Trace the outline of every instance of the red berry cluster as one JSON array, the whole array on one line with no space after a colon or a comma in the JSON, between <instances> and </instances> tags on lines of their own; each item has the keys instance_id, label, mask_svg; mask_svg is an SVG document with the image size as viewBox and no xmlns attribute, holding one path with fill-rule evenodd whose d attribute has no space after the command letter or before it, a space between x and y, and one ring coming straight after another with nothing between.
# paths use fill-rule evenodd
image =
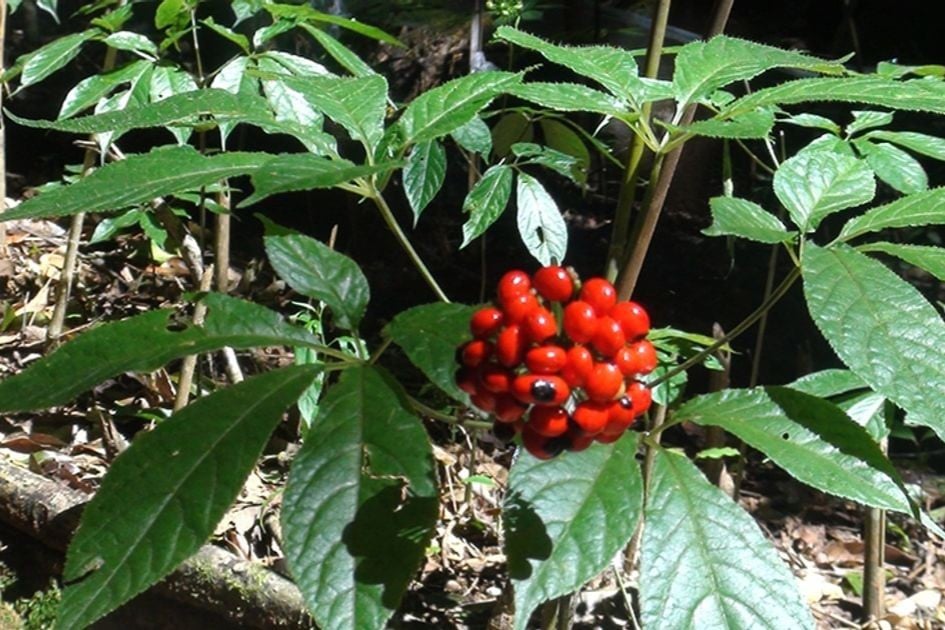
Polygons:
<instances>
[{"instance_id":1,"label":"red berry cluster","mask_svg":"<svg viewBox=\"0 0 945 630\"><path fill-rule=\"evenodd\" d=\"M496 305L482 308L472 315L469 326L474 339L460 348L457 384L470 395L473 405L494 415L496 436L509 439L520 432L526 449L535 456L546 460L565 450L582 451L594 441L614 442L651 406L651 392L639 378L654 370L658 361L653 345L645 339L650 327L649 316L641 306L631 301L618 302L614 285L601 278L591 278L579 286L569 271L557 265L540 268L532 277L521 271L507 271L498 284Z\"/></svg>"}]
</instances>

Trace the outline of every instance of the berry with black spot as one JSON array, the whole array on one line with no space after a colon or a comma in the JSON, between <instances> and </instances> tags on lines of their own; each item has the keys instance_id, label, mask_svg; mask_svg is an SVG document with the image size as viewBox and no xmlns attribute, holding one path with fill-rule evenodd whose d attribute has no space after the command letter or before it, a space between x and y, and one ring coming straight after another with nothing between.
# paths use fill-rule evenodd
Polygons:
<instances>
[{"instance_id":1,"label":"berry with black spot","mask_svg":"<svg viewBox=\"0 0 945 630\"><path fill-rule=\"evenodd\" d=\"M523 403L538 405L560 406L570 397L570 388L564 380L556 376L548 375L522 374L513 379L511 393Z\"/></svg>"}]
</instances>

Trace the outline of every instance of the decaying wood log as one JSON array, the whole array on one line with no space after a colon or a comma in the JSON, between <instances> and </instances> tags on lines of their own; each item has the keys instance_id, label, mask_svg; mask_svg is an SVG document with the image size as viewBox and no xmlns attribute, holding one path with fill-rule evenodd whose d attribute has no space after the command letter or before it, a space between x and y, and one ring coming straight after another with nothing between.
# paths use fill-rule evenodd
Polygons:
<instances>
[{"instance_id":1,"label":"decaying wood log","mask_svg":"<svg viewBox=\"0 0 945 630\"><path fill-rule=\"evenodd\" d=\"M210 611L239 626L250 628L311 628L313 624L305 608L300 592L292 582L259 564L242 560L227 552L211 545L204 545L196 554L153 588L156 592L196 608ZM24 469L0 457L0 520L53 549L64 552L79 521L84 503L90 499L87 495Z\"/></svg>"}]
</instances>

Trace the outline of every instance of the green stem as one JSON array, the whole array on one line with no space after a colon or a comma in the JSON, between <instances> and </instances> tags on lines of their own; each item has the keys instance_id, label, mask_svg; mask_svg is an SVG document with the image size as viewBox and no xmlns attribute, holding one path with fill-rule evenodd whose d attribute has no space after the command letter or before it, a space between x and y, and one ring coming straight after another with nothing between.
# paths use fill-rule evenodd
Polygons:
<instances>
[{"instance_id":1,"label":"green stem","mask_svg":"<svg viewBox=\"0 0 945 630\"><path fill-rule=\"evenodd\" d=\"M426 417L450 424L456 424L472 428L491 429L493 425L489 422L472 420L465 420L461 418L438 411L430 407L409 395L406 395L408 401L416 412Z\"/></svg>"}]
</instances>

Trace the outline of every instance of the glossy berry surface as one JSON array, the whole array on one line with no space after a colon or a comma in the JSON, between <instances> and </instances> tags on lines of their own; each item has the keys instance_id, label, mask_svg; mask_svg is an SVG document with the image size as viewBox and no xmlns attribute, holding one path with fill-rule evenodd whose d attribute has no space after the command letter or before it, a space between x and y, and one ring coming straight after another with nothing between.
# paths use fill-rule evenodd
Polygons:
<instances>
[{"instance_id":1,"label":"glossy berry surface","mask_svg":"<svg viewBox=\"0 0 945 630\"><path fill-rule=\"evenodd\" d=\"M531 281L529 277L525 272L518 270L512 270L503 275L498 284L497 289L497 293L499 301L504 303L519 295L525 294L529 292L531 288Z\"/></svg>"},{"instance_id":2,"label":"glossy berry surface","mask_svg":"<svg viewBox=\"0 0 945 630\"><path fill-rule=\"evenodd\" d=\"M563 302L569 300L573 294L574 288L573 280L568 272L563 267L557 266L548 266L540 269L534 274L532 283L538 294L546 300L554 302Z\"/></svg>"},{"instance_id":3,"label":"glossy berry surface","mask_svg":"<svg viewBox=\"0 0 945 630\"><path fill-rule=\"evenodd\" d=\"M591 278L585 282L580 293L580 297L581 301L588 303L594 308L597 315L602 316L608 314L617 302L617 293L615 287L608 281L602 278Z\"/></svg>"},{"instance_id":4,"label":"glossy berry surface","mask_svg":"<svg viewBox=\"0 0 945 630\"><path fill-rule=\"evenodd\" d=\"M568 360L566 351L562 347L555 345L543 345L532 348L526 352L525 359L526 368L532 373L537 374L558 374L566 365Z\"/></svg>"},{"instance_id":5,"label":"glossy berry surface","mask_svg":"<svg viewBox=\"0 0 945 630\"><path fill-rule=\"evenodd\" d=\"M473 336L478 339L485 339L497 333L501 327L503 322L503 313L498 308L492 307L485 307L475 312L470 320L470 330Z\"/></svg>"},{"instance_id":6,"label":"glossy berry surface","mask_svg":"<svg viewBox=\"0 0 945 630\"><path fill-rule=\"evenodd\" d=\"M591 341L597 329L598 319L594 307L589 303L582 301L575 301L567 305L563 312L563 326L564 332L574 343L586 343Z\"/></svg>"}]
</instances>

